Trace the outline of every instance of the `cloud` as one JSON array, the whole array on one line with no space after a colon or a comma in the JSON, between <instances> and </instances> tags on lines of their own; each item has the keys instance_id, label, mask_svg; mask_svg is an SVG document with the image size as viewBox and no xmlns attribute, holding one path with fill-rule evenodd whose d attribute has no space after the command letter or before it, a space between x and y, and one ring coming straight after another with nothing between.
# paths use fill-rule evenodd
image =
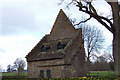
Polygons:
<instances>
[{"instance_id":1,"label":"cloud","mask_svg":"<svg viewBox=\"0 0 120 80\"><path fill-rule=\"evenodd\" d=\"M3 67L6 68L8 64L13 64L13 63L16 59L17 58L22 58L25 60L26 60L25 57L31 50L39 41L45 34L49 34L49 33L54 22L56 17L59 10L59 8L55 7L57 5L55 1L57 0L53 0L48 3L47 5L48 1L34 0L0 0L0 36L0 49L1 47L0 54L0 65L1 63ZM51 9L48 9L49 8Z\"/></svg>"},{"instance_id":2,"label":"cloud","mask_svg":"<svg viewBox=\"0 0 120 80\"><path fill-rule=\"evenodd\" d=\"M11 7L7 6L9 7L3 7L2 10L2 33L3 35L15 33L27 31L31 31L35 29L35 25L34 22L35 24L34 20L35 22L34 18L34 14L31 13L33 12L28 9L23 7Z\"/></svg>"},{"instance_id":3,"label":"cloud","mask_svg":"<svg viewBox=\"0 0 120 80\"><path fill-rule=\"evenodd\" d=\"M5 53L5 50L1 48L0 49L0 53Z\"/></svg>"},{"instance_id":4,"label":"cloud","mask_svg":"<svg viewBox=\"0 0 120 80\"><path fill-rule=\"evenodd\" d=\"M41 29L48 30L47 32L51 31L47 29L50 28L51 28L58 12L59 8L57 4L57 1L55 0L50 1L48 5L47 2L49 1L33 0L21 0L23 1L19 0L10 0L12 1L6 0L4 1L0 0L1 2L0 4L3 6L0 6L0 14L1 12L0 17L1 17L0 19L0 23L1 27L0 25L1 32L0 30L0 35L15 35L27 33L31 33L31 32L33 33L41 31L39 30ZM58 7L58 10L55 8ZM52 9L48 9L48 7L50 8Z\"/></svg>"},{"instance_id":5,"label":"cloud","mask_svg":"<svg viewBox=\"0 0 120 80\"><path fill-rule=\"evenodd\" d=\"M0 41L1 39L0 44L0 64L2 64L4 68L6 68L8 64L13 64L13 63L17 58L21 58L25 60L26 61L25 57L38 42L39 42L40 38L32 36L33 35L21 35L17 36L0 36ZM2 49L3 49L5 50L1 52Z\"/></svg>"},{"instance_id":6,"label":"cloud","mask_svg":"<svg viewBox=\"0 0 120 80\"><path fill-rule=\"evenodd\" d=\"M53 25L57 15L60 8L65 8L65 6L64 4L60 6L57 5L58 0L49 0L51 1L43 0L0 0L0 62L1 60L0 64L2 64L5 69L8 64L12 64L16 59L17 58L23 58L25 61L25 57L28 53L39 41L45 34L49 34L50 30ZM82 18L81 17L80 15L82 14L76 6L70 8L70 10L63 10L68 13L73 14L71 17L75 17L78 19ZM101 6L104 12L105 11L109 12L108 11L107 9L104 10L103 7L105 7L106 6ZM84 13L82 16L84 15L85 17ZM93 19L92 22L93 24ZM95 22L94 23L95 25ZM5 54L2 54L3 53Z\"/></svg>"}]
</instances>

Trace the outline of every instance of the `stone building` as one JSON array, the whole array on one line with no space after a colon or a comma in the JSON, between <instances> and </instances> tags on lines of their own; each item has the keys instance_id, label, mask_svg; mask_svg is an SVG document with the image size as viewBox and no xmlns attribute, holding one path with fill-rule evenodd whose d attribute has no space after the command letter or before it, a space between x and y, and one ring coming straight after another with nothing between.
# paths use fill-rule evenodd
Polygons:
<instances>
[{"instance_id":1,"label":"stone building","mask_svg":"<svg viewBox=\"0 0 120 80\"><path fill-rule=\"evenodd\" d=\"M50 34L44 36L38 43L28 54L26 57L27 62L28 76L30 78L58 78L56 77L61 78L75 77L84 76L86 75L85 64L85 51L82 36L82 29L75 29L72 24L69 20L65 14L62 9L60 10L55 22L51 31Z\"/></svg>"}]
</instances>

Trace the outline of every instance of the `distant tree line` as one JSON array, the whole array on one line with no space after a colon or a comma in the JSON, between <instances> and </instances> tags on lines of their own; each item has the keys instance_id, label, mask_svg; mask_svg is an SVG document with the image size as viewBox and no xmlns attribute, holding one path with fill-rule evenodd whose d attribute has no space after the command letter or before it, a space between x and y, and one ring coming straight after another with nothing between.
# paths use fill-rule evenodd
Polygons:
<instances>
[{"instance_id":1,"label":"distant tree line","mask_svg":"<svg viewBox=\"0 0 120 80\"><path fill-rule=\"evenodd\" d=\"M95 56L96 57L96 61L95 62L91 62L90 67L90 71L114 71L114 60L111 54L104 54L100 56L99 57Z\"/></svg>"},{"instance_id":2,"label":"distant tree line","mask_svg":"<svg viewBox=\"0 0 120 80\"><path fill-rule=\"evenodd\" d=\"M24 69L26 65L25 61L20 58L17 58L14 63L14 65L10 65L10 63L7 67L7 72L16 72L18 76L21 76L24 71Z\"/></svg>"}]
</instances>

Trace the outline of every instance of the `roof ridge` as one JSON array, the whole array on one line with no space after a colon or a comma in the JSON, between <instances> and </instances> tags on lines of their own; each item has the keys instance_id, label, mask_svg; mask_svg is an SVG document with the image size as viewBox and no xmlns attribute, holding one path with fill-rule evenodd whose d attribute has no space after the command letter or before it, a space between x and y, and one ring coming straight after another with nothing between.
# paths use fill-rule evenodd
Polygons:
<instances>
[{"instance_id":1,"label":"roof ridge","mask_svg":"<svg viewBox=\"0 0 120 80\"><path fill-rule=\"evenodd\" d=\"M65 13L61 8L60 11L58 13L54 23L52 29L50 33L51 34L54 28L57 23L57 19L58 20L60 15L63 14L64 15L66 19L70 21L66 14ZM75 29L73 25L72 25L74 29ZM71 22L71 24L72 24L72 23Z\"/></svg>"},{"instance_id":2,"label":"roof ridge","mask_svg":"<svg viewBox=\"0 0 120 80\"><path fill-rule=\"evenodd\" d=\"M52 30L53 32L54 27L57 22L58 16L59 18L60 13L64 13L64 12L61 8L58 13L54 23L50 33L51 35Z\"/></svg>"}]
</instances>

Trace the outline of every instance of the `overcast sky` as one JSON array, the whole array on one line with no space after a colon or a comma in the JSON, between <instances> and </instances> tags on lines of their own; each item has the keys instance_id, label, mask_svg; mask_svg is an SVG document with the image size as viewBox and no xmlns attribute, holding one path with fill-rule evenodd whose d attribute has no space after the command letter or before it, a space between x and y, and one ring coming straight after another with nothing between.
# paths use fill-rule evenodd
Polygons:
<instances>
[{"instance_id":1,"label":"overcast sky","mask_svg":"<svg viewBox=\"0 0 120 80\"><path fill-rule=\"evenodd\" d=\"M71 6L70 10L65 9L65 6L63 5L58 6L58 0L19 0L0 0L0 65L4 68L2 69L6 69L7 65L9 64L13 65L13 63L17 58L21 58L25 60L25 57L30 51L40 40L45 34L49 34L53 24L60 9L63 9L66 14L72 18L75 18L80 19L84 14L78 11L78 8L75 8L75 6ZM101 26L99 27L104 31L104 35L106 36L109 43L111 43L112 39L112 34L95 20L94 20L87 22L93 25ZM104 11L105 14L109 14L110 12L109 6L107 6L103 8L103 4L101 3L97 3L100 5L94 4L99 8L98 11L101 11L100 14L104 14L102 12ZM87 14L86 16L88 16Z\"/></svg>"}]
</instances>

